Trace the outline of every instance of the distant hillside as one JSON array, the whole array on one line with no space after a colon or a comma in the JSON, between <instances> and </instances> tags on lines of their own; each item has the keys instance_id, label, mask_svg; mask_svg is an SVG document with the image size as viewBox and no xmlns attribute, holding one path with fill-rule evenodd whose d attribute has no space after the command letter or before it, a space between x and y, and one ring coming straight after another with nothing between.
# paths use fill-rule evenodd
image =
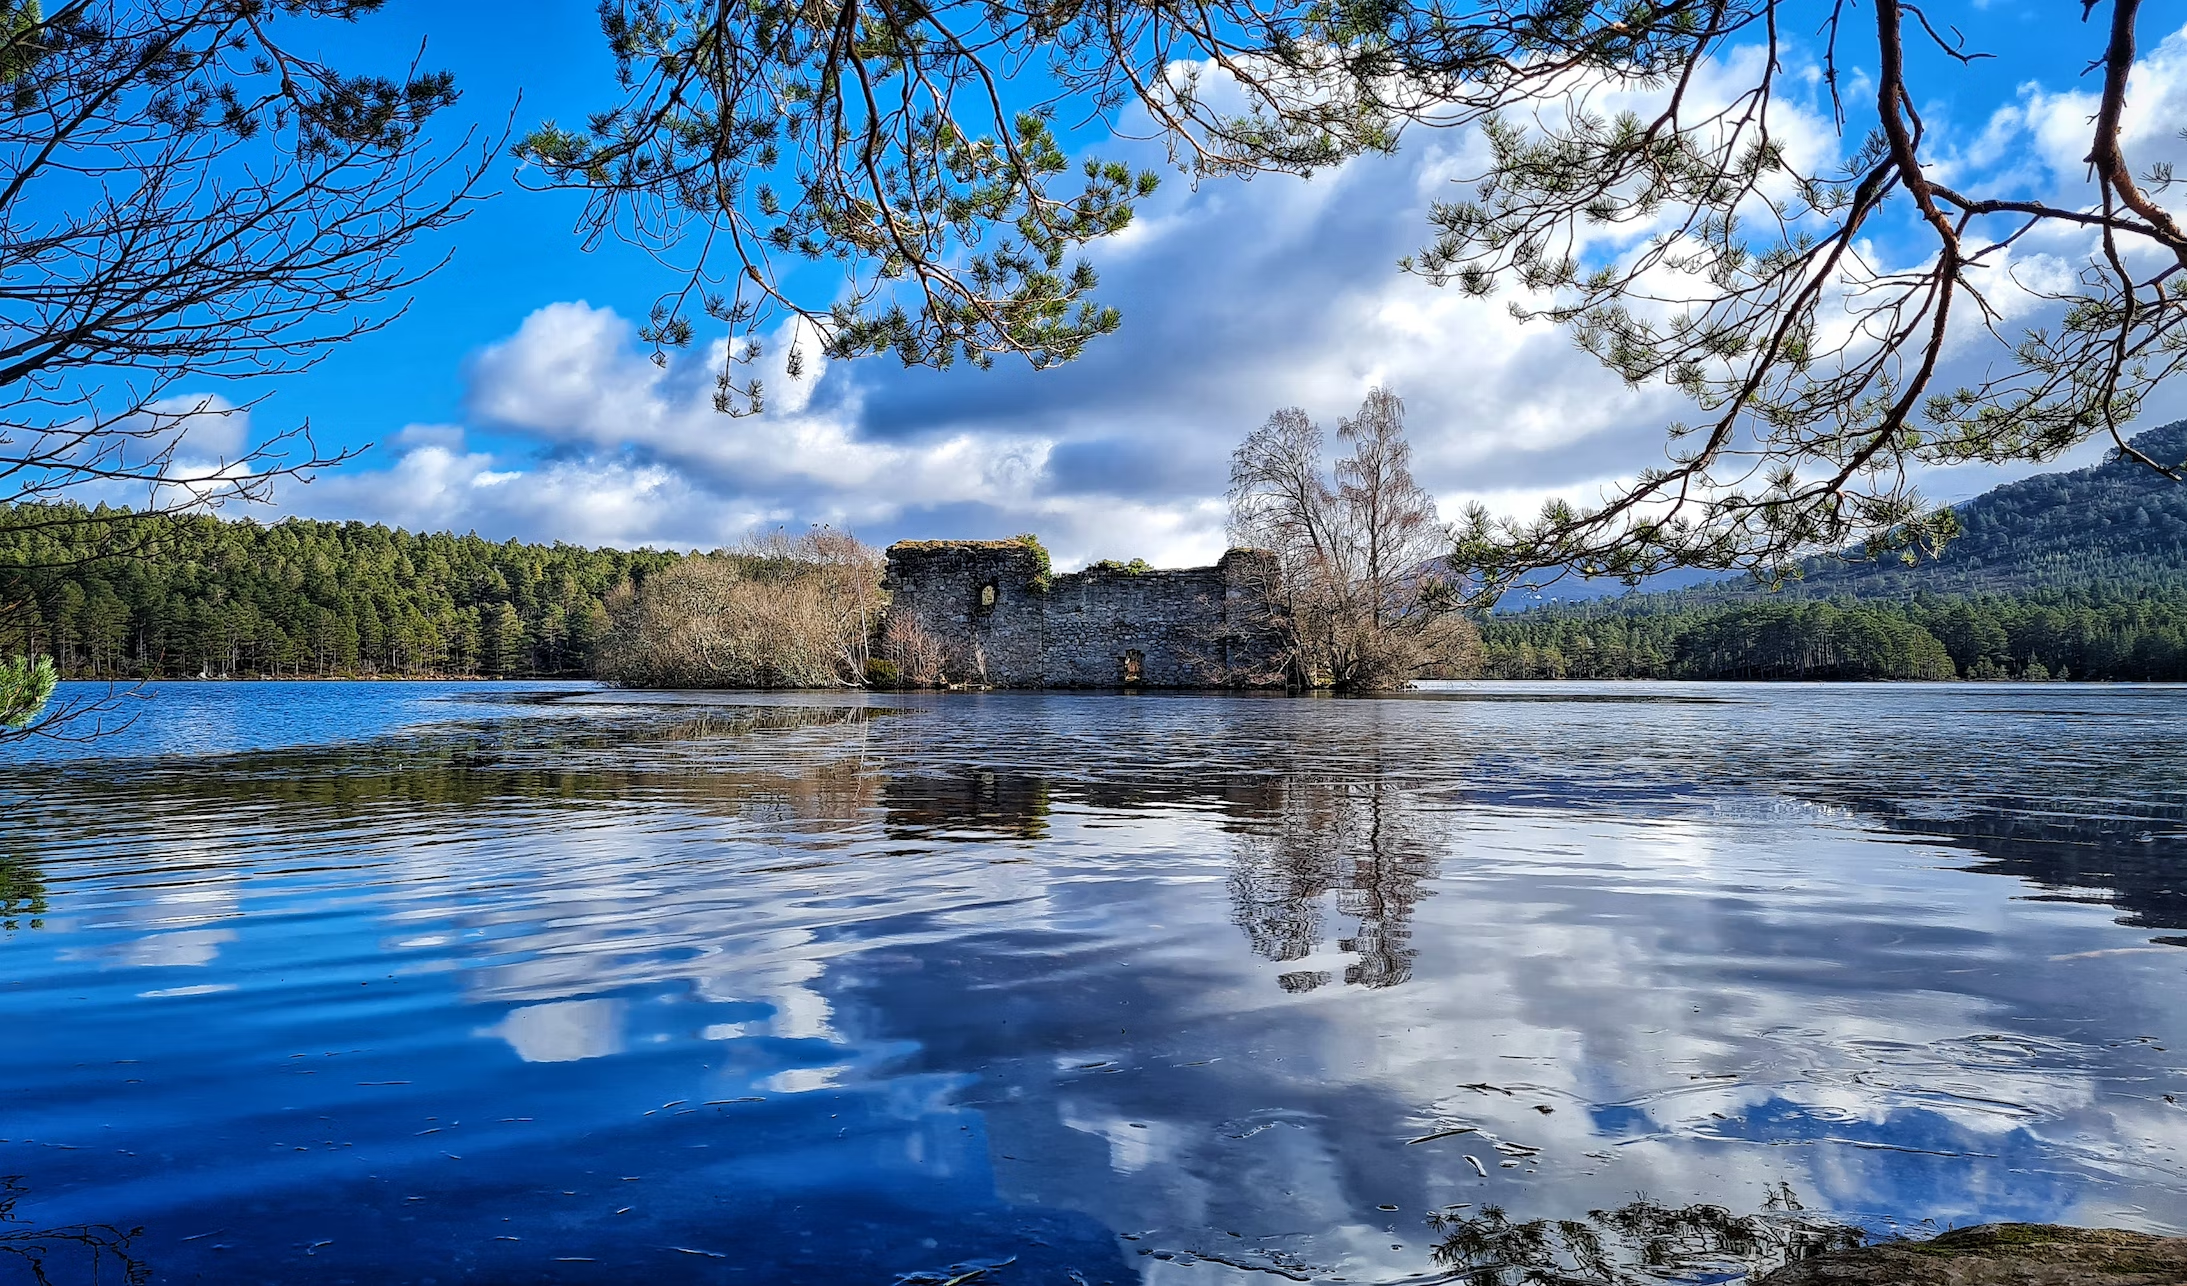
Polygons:
<instances>
[{"instance_id":1,"label":"distant hillside","mask_svg":"<svg viewBox=\"0 0 2187 1286\"><path fill-rule=\"evenodd\" d=\"M1805 577L1772 594L1741 577L1710 584L1498 612L1482 621L1483 674L1506 678L1887 679L2070 677L2173 682L2187 680L2187 484L2173 482L2138 464L2115 461L2086 469L2042 475L2000 487L1954 508L1964 530L1939 559L1913 564L1812 560ZM2132 442L2159 461L2187 460L2187 421L2144 432Z\"/></svg>"},{"instance_id":2,"label":"distant hillside","mask_svg":"<svg viewBox=\"0 0 2187 1286\"><path fill-rule=\"evenodd\" d=\"M2187 583L2187 485L2165 479L2139 463L2116 460L2085 469L2041 475L2002 486L1954 507L1963 530L1938 559L1915 564L1811 560L1805 580L1792 590L1798 597L1896 597L1919 591L1942 593L2010 592L2096 583L2162 585ZM2167 462L2187 461L2187 420L2141 433L2131 443L2150 457Z\"/></svg>"},{"instance_id":3,"label":"distant hillside","mask_svg":"<svg viewBox=\"0 0 2187 1286\"><path fill-rule=\"evenodd\" d=\"M1901 598L1920 592L1950 594L2017 593L2040 588L2081 588L2096 584L2151 588L2187 585L2187 485L2167 480L2139 463L2114 461L2084 469L2046 474L2004 485L1953 507L1963 531L1938 558L1907 565L1894 560L1877 563L1829 557L1807 560L1804 578L1768 593L1744 576L1695 570L1674 570L1651 577L1636 590L1614 581L1567 577L1536 592L1512 591L1495 610L1500 614L1594 604L1621 611L1674 610L1698 603L1757 599ZM2144 432L2130 440L2138 449L2163 462L2187 460L2187 420Z\"/></svg>"}]
</instances>

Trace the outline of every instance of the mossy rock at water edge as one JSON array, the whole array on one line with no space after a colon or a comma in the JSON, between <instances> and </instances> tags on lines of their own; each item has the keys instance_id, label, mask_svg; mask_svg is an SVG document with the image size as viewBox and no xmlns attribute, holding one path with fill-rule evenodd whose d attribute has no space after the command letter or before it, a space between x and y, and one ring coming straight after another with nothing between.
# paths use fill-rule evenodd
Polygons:
<instances>
[{"instance_id":1,"label":"mossy rock at water edge","mask_svg":"<svg viewBox=\"0 0 2187 1286\"><path fill-rule=\"evenodd\" d=\"M1755 1286L2187 1286L2187 1238L2166 1238L2114 1229L2085 1229L2048 1225L2005 1223L1958 1229L1922 1242L1892 1242L1827 1254L1794 1264L1760 1278Z\"/></svg>"}]
</instances>

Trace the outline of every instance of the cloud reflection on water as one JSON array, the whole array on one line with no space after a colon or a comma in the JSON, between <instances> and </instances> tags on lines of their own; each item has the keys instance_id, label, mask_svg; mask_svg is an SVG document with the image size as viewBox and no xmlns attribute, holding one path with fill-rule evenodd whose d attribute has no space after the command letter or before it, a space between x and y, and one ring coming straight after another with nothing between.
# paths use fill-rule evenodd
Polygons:
<instances>
[{"instance_id":1,"label":"cloud reflection on water","mask_svg":"<svg viewBox=\"0 0 2187 1286\"><path fill-rule=\"evenodd\" d=\"M509 1012L502 1022L479 1033L504 1040L527 1063L565 1062L610 1056L622 1052L625 1044L622 1031L623 1002L610 999L560 1001L520 1007Z\"/></svg>"},{"instance_id":2,"label":"cloud reflection on water","mask_svg":"<svg viewBox=\"0 0 2187 1286\"><path fill-rule=\"evenodd\" d=\"M1495 1199L1527 1216L1619 1204L1636 1192L1747 1207L1779 1180L1830 1211L1875 1219L2063 1218L2187 1227L2187 1115L2152 1090L2181 1084L2179 955L2119 952L2148 940L2073 898L2114 901L2140 929L2183 929L2171 849L2136 837L2178 807L2175 762L2122 756L2182 698L2087 690L2044 698L2117 707L2061 741L2055 719L1982 709L1979 691L1866 688L1817 695L1779 688L1736 702L1297 702L1037 697L635 710L603 697L597 717L462 731L353 749L59 776L30 855L61 933L9 935L41 996L157 942L175 895L144 876L220 889L230 945L196 963L236 994L193 1001L210 1031L269 1014L271 1044L386 1047L377 1065L418 1123L367 1112L348 1128L381 1170L485 1153L418 1132L424 1118L468 1119L515 1168L563 1168L627 1138L633 1164L702 1188L727 1156L745 1191L809 1187L894 1201L926 1182L960 1194L934 1221L973 1226L965 1184L1016 1211L1081 1211L1150 1251L1393 1276L1425 1267L1424 1211ZM202 1096L177 1106L244 1139L272 1129L237 1098ZM212 1145L182 1168L255 1185ZM85 1203L105 1185L157 1205L156 1182L117 1187L85 1169ZM491 1086L519 1127L461 1107ZM23 1085L58 1084L65 1034ZM1190 1273L1181 1260L1144 1256L1146 1281ZM118 1024L135 1011L103 991L95 1008ZM69 911L88 897L119 909L92 922ZM75 1119L57 1098L38 1130Z\"/></svg>"}]
</instances>

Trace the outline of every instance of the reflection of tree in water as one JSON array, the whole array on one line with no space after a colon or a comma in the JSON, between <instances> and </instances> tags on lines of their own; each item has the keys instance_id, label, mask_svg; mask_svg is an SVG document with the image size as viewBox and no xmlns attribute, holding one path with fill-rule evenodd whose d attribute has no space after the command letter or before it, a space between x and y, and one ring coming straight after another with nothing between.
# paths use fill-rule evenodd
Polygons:
<instances>
[{"instance_id":1,"label":"reflection of tree in water","mask_svg":"<svg viewBox=\"0 0 2187 1286\"><path fill-rule=\"evenodd\" d=\"M644 784L702 812L791 827L807 834L862 825L878 801L883 777L865 757L864 735L876 712L855 707L783 707L722 713L705 713L664 727L649 729L594 756L588 765L596 775L614 777L633 762L623 746L645 746L651 770ZM798 740L809 732L818 738Z\"/></svg>"},{"instance_id":2,"label":"reflection of tree in water","mask_svg":"<svg viewBox=\"0 0 2187 1286\"><path fill-rule=\"evenodd\" d=\"M138 1227L125 1232L110 1225L80 1225L50 1229L28 1229L14 1214L14 1207L26 1193L18 1176L0 1176L0 1264L11 1264L29 1275L26 1280L45 1286L68 1282L112 1282L141 1286L151 1280L150 1267L132 1255L132 1243L144 1230ZM0 1276L18 1280L3 1271Z\"/></svg>"},{"instance_id":3,"label":"reflection of tree in water","mask_svg":"<svg viewBox=\"0 0 2187 1286\"><path fill-rule=\"evenodd\" d=\"M918 837L940 832L971 833L1009 838L1038 839L1047 836L1050 807L1049 784L1041 777L980 769L949 776L891 776L882 792L889 833L896 837Z\"/></svg>"},{"instance_id":4,"label":"reflection of tree in water","mask_svg":"<svg viewBox=\"0 0 2187 1286\"><path fill-rule=\"evenodd\" d=\"M1535 1220L1514 1224L1502 1209L1489 1205L1473 1215L1454 1210L1428 1216L1430 1225L1441 1238L1431 1253L1461 1286L1651 1286L1675 1282L1748 1280L1792 1262L1861 1245L1866 1237L1857 1229L1803 1212L1789 1185L1778 1185L1759 1213L1739 1217L1719 1205L1666 1206L1642 1199L1613 1210L1592 1210L1584 1220Z\"/></svg>"},{"instance_id":5,"label":"reflection of tree in water","mask_svg":"<svg viewBox=\"0 0 2187 1286\"><path fill-rule=\"evenodd\" d=\"M42 917L48 908L45 887L40 869L25 856L0 852L0 931L14 932L26 924L34 929L43 927Z\"/></svg>"},{"instance_id":6,"label":"reflection of tree in water","mask_svg":"<svg viewBox=\"0 0 2187 1286\"><path fill-rule=\"evenodd\" d=\"M149 863L191 859L208 839L274 823L283 831L301 834L371 816L390 851L422 821L437 835L468 826L474 813L505 822L516 807L538 811L668 803L699 817L728 818L775 830L775 843L812 848L839 847L872 823L884 777L864 752L870 712L856 708L766 707L580 720L451 725L361 743L237 753L203 760L171 759L39 768L42 794L68 805L10 835L35 852L82 826L80 807L95 809L93 834ZM36 860L0 849L0 932L42 927L49 893ZM227 868L243 879L254 874L249 862ZM0 789L7 786L18 769L0 769Z\"/></svg>"},{"instance_id":7,"label":"reflection of tree in water","mask_svg":"<svg viewBox=\"0 0 2187 1286\"><path fill-rule=\"evenodd\" d=\"M210 759L65 766L45 786L46 792L127 804L126 814L135 822L202 828L204 816L250 815L241 808L278 811L298 826L377 808L424 816L504 809L515 800L584 805L642 795L666 796L703 814L763 821L785 818L848 825L862 820L875 802L880 778L860 753L871 711L827 707L756 707L665 718L658 714L591 720L457 724L355 744L235 753ZM9 858L0 854L0 897L10 888Z\"/></svg>"},{"instance_id":8,"label":"reflection of tree in water","mask_svg":"<svg viewBox=\"0 0 2187 1286\"><path fill-rule=\"evenodd\" d=\"M1384 779L1347 780L1289 777L1272 786L1263 807L1234 830L1230 887L1234 921L1244 929L1255 953L1278 962L1308 958L1325 940L1325 900L1334 893L1337 915L1357 918L1354 935L1337 940L1337 948L1358 957L1343 974L1346 984L1385 988L1408 980L1416 951L1408 945L1413 905L1428 893L1421 884L1434 874L1442 841L1416 794ZM1278 980L1287 991L1311 990L1332 980L1326 971L1302 970L1284 974Z\"/></svg>"}]
</instances>

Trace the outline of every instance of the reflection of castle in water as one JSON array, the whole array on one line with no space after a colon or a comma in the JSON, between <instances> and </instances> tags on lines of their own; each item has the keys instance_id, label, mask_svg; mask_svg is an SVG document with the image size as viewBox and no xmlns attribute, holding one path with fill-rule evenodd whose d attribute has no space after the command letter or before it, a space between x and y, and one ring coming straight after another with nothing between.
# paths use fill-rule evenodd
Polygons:
<instances>
[{"instance_id":1,"label":"reflection of castle in water","mask_svg":"<svg viewBox=\"0 0 2187 1286\"><path fill-rule=\"evenodd\" d=\"M1039 777L979 769L951 776L889 775L881 791L888 829L892 837L919 837L941 832L971 833L1036 840L1047 835L1050 800L1047 782Z\"/></svg>"},{"instance_id":2,"label":"reflection of castle in water","mask_svg":"<svg viewBox=\"0 0 2187 1286\"><path fill-rule=\"evenodd\" d=\"M513 798L581 805L633 798L669 799L697 814L766 827L773 844L823 850L849 842L877 816L891 838L987 837L1031 842L1048 838L1058 805L1109 815L1183 807L1210 813L1228 840L1230 914L1256 955L1276 963L1306 962L1278 978L1287 991L1310 991L1335 981L1339 970L1324 952L1350 954L1340 973L1347 985L1390 987L1411 977L1410 920L1442 845L1415 793L1385 779L1307 775L1224 777L1205 782L1063 781L1008 768L894 773L859 752L873 710L790 708L575 726L476 729L393 744L234 756L221 774L159 772L136 785L194 817L207 805L245 801L314 816L393 808L381 831L401 870L425 856L403 842L416 825L443 830L449 814L503 809ZM623 982L581 946L591 931L574 927L552 931L536 955L493 970L491 994L506 1001L568 1000ZM574 913L585 907L604 914L620 904L619 885L645 867L644 855L601 851L563 869L545 894ZM0 911L13 919L44 912L37 863L0 860ZM811 730L827 734L813 743L724 763L722 744L752 732L792 735ZM592 1049L591 1039L563 1034L545 1045ZM446 858L433 848L428 867Z\"/></svg>"}]
</instances>

